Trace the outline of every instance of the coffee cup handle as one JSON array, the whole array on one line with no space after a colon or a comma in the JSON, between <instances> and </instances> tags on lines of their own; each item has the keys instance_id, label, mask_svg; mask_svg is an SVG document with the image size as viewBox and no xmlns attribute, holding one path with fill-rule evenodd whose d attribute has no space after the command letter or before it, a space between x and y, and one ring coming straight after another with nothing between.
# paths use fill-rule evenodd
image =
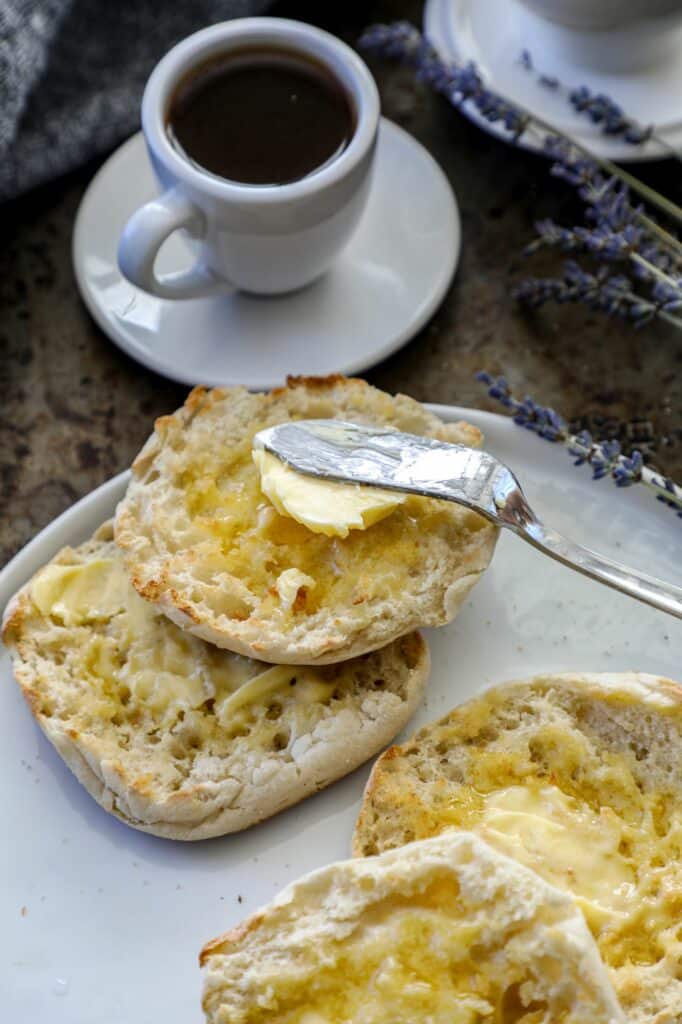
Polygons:
<instances>
[{"instance_id":1,"label":"coffee cup handle","mask_svg":"<svg viewBox=\"0 0 682 1024\"><path fill-rule=\"evenodd\" d=\"M118 248L118 265L124 276L133 284L147 292L165 299L184 299L205 296L226 290L230 285L199 260L186 270L160 275L156 273L155 264L159 250L168 237L175 231L183 228L189 230L193 236L201 238L207 232L204 213L175 186L138 209L125 224Z\"/></svg>"}]
</instances>

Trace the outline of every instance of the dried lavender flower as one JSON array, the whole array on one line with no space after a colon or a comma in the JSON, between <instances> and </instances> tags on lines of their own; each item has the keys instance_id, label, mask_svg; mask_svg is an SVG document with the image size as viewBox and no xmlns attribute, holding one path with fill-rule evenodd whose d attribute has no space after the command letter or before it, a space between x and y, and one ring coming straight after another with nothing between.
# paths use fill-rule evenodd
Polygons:
<instances>
[{"instance_id":1,"label":"dried lavender flower","mask_svg":"<svg viewBox=\"0 0 682 1024\"><path fill-rule=\"evenodd\" d=\"M473 62L462 65L443 62L429 41L413 26L406 22L397 22L390 25L373 25L361 35L358 46L362 49L378 56L391 57L416 70L417 77L445 96L455 107L470 101L485 119L491 123L501 122L516 140L525 130L529 122L529 116L500 96L488 89Z\"/></svg>"},{"instance_id":2,"label":"dried lavender flower","mask_svg":"<svg viewBox=\"0 0 682 1024\"><path fill-rule=\"evenodd\" d=\"M615 439L596 442L589 431L585 430L572 434L565 420L553 408L540 405L529 395L520 400L514 397L505 377L495 377L486 371L476 373L476 379L485 385L489 395L511 412L515 423L552 442L562 444L574 458L574 465L579 466L586 464L591 466L593 479L599 480L609 476L620 489L641 482L654 493L658 499L670 507L682 518L682 489L671 480L645 465L642 453L635 449L628 455L623 454L619 442Z\"/></svg>"},{"instance_id":3,"label":"dried lavender flower","mask_svg":"<svg viewBox=\"0 0 682 1024\"><path fill-rule=\"evenodd\" d=\"M643 235L642 230L632 225L627 225L619 231L611 229L610 225L600 222L595 228L576 227L568 229L558 225L549 218L536 222L535 226L539 237L527 247L526 254L533 252L542 245L558 247L564 251L584 251L599 255L609 260L629 259L630 255L637 250Z\"/></svg>"},{"instance_id":4,"label":"dried lavender flower","mask_svg":"<svg viewBox=\"0 0 682 1024\"><path fill-rule=\"evenodd\" d=\"M581 198L587 203L586 217L591 226L564 227L547 218L537 223L538 238L524 250L528 255L542 246L554 246L566 252L583 252L598 260L627 262L630 277L620 274L613 278L604 272L581 279L571 263L567 277L552 284L552 279L533 279L516 289L517 297L535 308L547 301L568 302L585 302L590 308L623 315L636 326L642 326L657 316L681 328L682 318L672 315L682 310L682 248L678 240L666 233L659 239L659 225L645 214L641 204L632 204L627 186L613 178L606 179L595 164L572 151L571 146L559 137L549 137L545 149L555 160L550 172L576 187ZM650 288L650 295L644 296L636 291L638 281Z\"/></svg>"},{"instance_id":5,"label":"dried lavender flower","mask_svg":"<svg viewBox=\"0 0 682 1024\"><path fill-rule=\"evenodd\" d=\"M577 303L586 305L590 310L602 312L609 316L619 316L629 321L636 327L641 327L658 316L682 328L682 318L675 316L676 311L682 309L682 301L676 292L671 292L654 284L650 298L635 293L633 283L625 274L613 275L605 265L592 272L587 271L574 261L566 261L562 278L531 278L524 281L514 289L513 294L518 301L534 310L552 300L560 304Z\"/></svg>"},{"instance_id":6,"label":"dried lavender flower","mask_svg":"<svg viewBox=\"0 0 682 1024\"><path fill-rule=\"evenodd\" d=\"M494 379L483 370L475 378L489 386L489 395L497 400L505 407L512 411L515 423L532 431L549 440L555 441L564 436L567 430L567 425L554 410L537 405L531 398L527 397L520 401L512 396L506 379L502 377Z\"/></svg>"},{"instance_id":7,"label":"dried lavender flower","mask_svg":"<svg viewBox=\"0 0 682 1024\"><path fill-rule=\"evenodd\" d=\"M537 71L537 80L540 85L549 88L553 91L563 91L576 112L587 116L595 124L600 125L604 134L614 137L618 136L631 145L641 146L652 138L665 148L669 148L666 140L657 135L653 125L643 125L626 115L620 105L605 93L594 93L585 85L570 89L566 88L557 77ZM519 61L526 71L536 72L532 57L528 50L523 50ZM671 155L679 156L678 152L673 150Z\"/></svg>"}]
</instances>

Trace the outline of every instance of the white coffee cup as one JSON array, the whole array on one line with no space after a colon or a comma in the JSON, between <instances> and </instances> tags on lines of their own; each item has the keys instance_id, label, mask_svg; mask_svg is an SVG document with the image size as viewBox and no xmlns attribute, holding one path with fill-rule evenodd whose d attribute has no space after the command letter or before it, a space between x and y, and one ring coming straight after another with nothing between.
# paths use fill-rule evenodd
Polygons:
<instances>
[{"instance_id":1,"label":"white coffee cup","mask_svg":"<svg viewBox=\"0 0 682 1024\"><path fill-rule=\"evenodd\" d=\"M630 74L648 70L675 58L682 41L682 0L516 0L522 38L532 53L541 53L545 67L559 66L563 63L609 74Z\"/></svg>"},{"instance_id":2,"label":"white coffee cup","mask_svg":"<svg viewBox=\"0 0 682 1024\"><path fill-rule=\"evenodd\" d=\"M378 92L368 68L352 49L330 34L306 24L286 19L260 17L234 20L203 29L178 44L158 64L148 80L142 103L142 126L151 163L164 193L137 210L126 224L118 248L118 262L123 275L141 289L164 298L190 298L236 288L259 294L278 294L302 287L325 273L353 234L365 205L375 150L380 112ZM355 130L347 147L332 161L298 181L278 186L249 185L228 181L195 165L173 145L166 129L167 108L176 86L190 69L217 55L251 47L280 48L306 55L327 67L349 96L354 108ZM160 276L155 269L156 256L166 239L178 229L191 240L197 260L189 269Z\"/></svg>"}]
</instances>

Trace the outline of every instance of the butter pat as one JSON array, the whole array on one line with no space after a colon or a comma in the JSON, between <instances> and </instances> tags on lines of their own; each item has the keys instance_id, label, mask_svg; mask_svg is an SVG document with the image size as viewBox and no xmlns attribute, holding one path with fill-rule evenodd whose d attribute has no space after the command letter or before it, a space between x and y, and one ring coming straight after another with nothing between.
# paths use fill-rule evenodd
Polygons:
<instances>
[{"instance_id":1,"label":"butter pat","mask_svg":"<svg viewBox=\"0 0 682 1024\"><path fill-rule=\"evenodd\" d=\"M406 500L406 495L377 488L329 482L299 474L269 452L258 448L251 453L260 474L262 491L281 515L287 515L316 533L345 538L352 529L364 530L387 516Z\"/></svg>"},{"instance_id":2,"label":"butter pat","mask_svg":"<svg viewBox=\"0 0 682 1024\"><path fill-rule=\"evenodd\" d=\"M79 625L91 621L108 618L125 609L128 597L129 585L122 566L112 559L97 559L85 564L71 565L49 565L38 574L31 585L31 595L33 602L41 613L56 618L67 626Z\"/></svg>"},{"instance_id":3,"label":"butter pat","mask_svg":"<svg viewBox=\"0 0 682 1024\"><path fill-rule=\"evenodd\" d=\"M623 834L623 824L609 808L603 807L600 813L566 795L556 787L549 785L537 789L514 785L485 796L485 807L479 833L496 848L536 871L559 888L572 892L593 930L598 933L606 924L625 917L631 906L636 879L632 864L618 851Z\"/></svg>"}]
</instances>

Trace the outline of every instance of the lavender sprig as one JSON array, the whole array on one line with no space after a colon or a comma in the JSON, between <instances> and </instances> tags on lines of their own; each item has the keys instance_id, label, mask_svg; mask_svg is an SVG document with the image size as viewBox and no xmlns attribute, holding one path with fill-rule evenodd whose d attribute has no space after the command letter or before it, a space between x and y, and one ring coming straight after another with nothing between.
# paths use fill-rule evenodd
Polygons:
<instances>
[{"instance_id":1,"label":"lavender sprig","mask_svg":"<svg viewBox=\"0 0 682 1024\"><path fill-rule=\"evenodd\" d=\"M567 422L550 407L541 406L528 396L521 400L514 397L504 376L495 378L485 370L476 374L476 379L486 385L489 395L511 412L515 423L554 443L560 443L574 458L574 466L589 464L592 469L593 479L598 480L610 476L618 487L623 488L641 482L654 493L657 499L670 507L682 518L682 489L672 481L644 464L642 453L637 450L632 451L630 455L624 455L617 440L596 442L589 431L584 430L571 435Z\"/></svg>"},{"instance_id":2,"label":"lavender sprig","mask_svg":"<svg viewBox=\"0 0 682 1024\"><path fill-rule=\"evenodd\" d=\"M417 79L427 84L437 92L445 96L452 105L459 107L466 102L472 103L483 117L490 123L501 122L516 142L530 124L530 115L487 88L474 63L470 62L465 65L443 62L430 42L409 22L397 22L390 25L377 24L370 27L360 37L358 45L362 49L380 56L396 59L415 70Z\"/></svg>"},{"instance_id":3,"label":"lavender sprig","mask_svg":"<svg viewBox=\"0 0 682 1024\"><path fill-rule=\"evenodd\" d=\"M565 228L548 219L535 222L539 237L525 249L525 254L530 254L543 245L558 247L564 251L585 251L613 261L628 259L639 251L643 239L643 230L632 225L627 225L620 230L615 230L607 223L601 221L593 228L581 227Z\"/></svg>"},{"instance_id":4,"label":"lavender sprig","mask_svg":"<svg viewBox=\"0 0 682 1024\"><path fill-rule=\"evenodd\" d=\"M662 286L654 285L650 297L645 297L633 291L630 280L624 275L612 275L607 267L600 267L593 273L587 272L573 261L566 261L562 278L530 278L521 283L513 292L515 298L533 310L552 300L558 304L579 303L586 305L590 310L602 312L609 316L619 316L631 322L637 329L659 317L682 330L682 316L675 315L677 310L682 311L682 301L677 292L669 292Z\"/></svg>"},{"instance_id":5,"label":"lavender sprig","mask_svg":"<svg viewBox=\"0 0 682 1024\"><path fill-rule=\"evenodd\" d=\"M607 222L601 221L593 228L582 227L564 228L549 218L536 222L537 238L525 248L524 255L530 255L542 246L558 247L565 252L584 252L609 262L625 261L629 263L634 274L640 280L651 285L657 311L671 312L682 308L682 280L670 276L678 269L666 253L662 253L651 240L646 241L643 230L632 225L627 225L620 231L613 230Z\"/></svg>"},{"instance_id":6,"label":"lavender sprig","mask_svg":"<svg viewBox=\"0 0 682 1024\"><path fill-rule=\"evenodd\" d=\"M568 140L560 136L550 136L545 139L544 152L554 160L549 173L566 181L577 189L579 196L588 204L587 218L593 222L607 224L616 232L628 226L638 226L646 230L649 259L666 273L672 267L682 265L682 242L646 213L642 204L632 204L628 187L615 176L606 179L596 163L576 152Z\"/></svg>"},{"instance_id":7,"label":"lavender sprig","mask_svg":"<svg viewBox=\"0 0 682 1024\"><path fill-rule=\"evenodd\" d=\"M516 294L521 301L536 307L549 300L585 302L592 308L625 316L640 327L656 316L682 328L682 319L675 315L682 307L682 247L679 241L644 213L642 205L631 203L628 189L614 179L606 179L593 163L571 153L570 145L560 138L548 139L546 150L555 160L551 172L576 187L581 198L588 204L586 214L590 227L564 228L547 219L537 223L538 238L526 248L528 254L543 245L553 245L567 251L583 251L598 259L609 261L627 261L635 281L623 275L612 278L603 269L597 276L598 290L595 294L594 281L586 289L586 278L595 278L572 263L567 265L563 280L532 279L517 289ZM649 297L638 294L635 280L649 288Z\"/></svg>"},{"instance_id":8,"label":"lavender sprig","mask_svg":"<svg viewBox=\"0 0 682 1024\"><path fill-rule=\"evenodd\" d=\"M677 315L682 309L682 248L677 240L644 214L642 205L631 203L628 189L614 179L606 179L592 162L571 154L570 148L559 138L548 139L547 150L555 160L551 172L576 187L581 198L588 204L586 214L589 225L566 228L547 218L536 223L538 238L524 250L528 255L542 246L554 246L566 252L583 252L599 260L628 263L633 279L621 274L613 277L603 268L594 276L573 263L567 264L563 279L532 279L519 287L515 294L521 301L536 307L547 301L568 302L585 302L590 308L623 315L639 327L658 316L677 327L682 327L682 318ZM636 281L649 289L649 296L638 294Z\"/></svg>"},{"instance_id":9,"label":"lavender sprig","mask_svg":"<svg viewBox=\"0 0 682 1024\"><path fill-rule=\"evenodd\" d=\"M389 25L379 24L369 27L362 35L358 43L361 48L376 55L396 59L415 70L417 77L445 96L455 107L470 101L482 116L491 123L501 122L511 134L514 143L530 128L538 129L543 136L560 137L565 143L611 176L615 176L678 223L682 223L682 208L620 167L592 152L582 143L565 133L560 133L557 128L533 112L489 89L473 61L463 65L441 60L433 46L414 26L407 22L397 22Z\"/></svg>"}]
</instances>

